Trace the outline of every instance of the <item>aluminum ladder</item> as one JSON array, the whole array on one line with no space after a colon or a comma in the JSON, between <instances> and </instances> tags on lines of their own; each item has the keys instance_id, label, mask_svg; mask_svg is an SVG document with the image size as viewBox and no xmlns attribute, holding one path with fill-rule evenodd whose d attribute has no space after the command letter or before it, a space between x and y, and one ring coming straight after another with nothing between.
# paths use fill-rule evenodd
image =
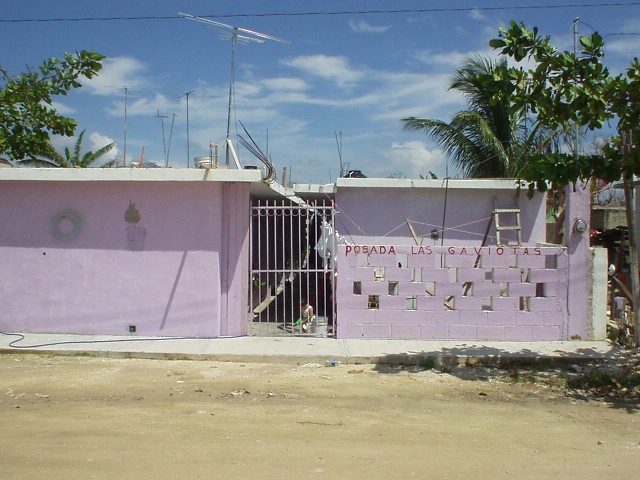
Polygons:
<instances>
[{"instance_id":1,"label":"aluminum ladder","mask_svg":"<svg viewBox=\"0 0 640 480\"><path fill-rule=\"evenodd\" d=\"M493 217L495 222L496 238L496 242L498 246L505 245L521 245L522 241L520 219L520 208L494 208L493 213ZM506 231L512 231L516 233L516 238L515 243L504 243L501 234ZM505 220L506 215L510 220L509 224L504 224ZM503 217L501 221L501 216Z\"/></svg>"}]
</instances>

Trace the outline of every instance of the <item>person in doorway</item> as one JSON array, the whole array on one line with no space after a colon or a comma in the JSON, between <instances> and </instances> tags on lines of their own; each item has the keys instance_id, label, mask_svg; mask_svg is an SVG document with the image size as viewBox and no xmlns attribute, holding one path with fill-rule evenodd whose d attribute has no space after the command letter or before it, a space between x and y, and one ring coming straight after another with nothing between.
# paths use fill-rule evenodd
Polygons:
<instances>
[{"instance_id":1,"label":"person in doorway","mask_svg":"<svg viewBox=\"0 0 640 480\"><path fill-rule=\"evenodd\" d=\"M312 323L314 318L314 313L313 308L306 299L301 301L301 313L300 317L301 321L301 328L303 333L309 333L311 328Z\"/></svg>"}]
</instances>

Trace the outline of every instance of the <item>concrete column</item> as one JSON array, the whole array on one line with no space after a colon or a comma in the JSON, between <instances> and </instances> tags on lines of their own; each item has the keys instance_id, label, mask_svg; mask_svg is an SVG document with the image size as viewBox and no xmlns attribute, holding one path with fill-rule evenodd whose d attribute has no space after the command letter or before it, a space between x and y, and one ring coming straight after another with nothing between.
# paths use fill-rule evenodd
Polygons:
<instances>
[{"instance_id":1,"label":"concrete column","mask_svg":"<svg viewBox=\"0 0 640 480\"><path fill-rule=\"evenodd\" d=\"M608 264L607 248L599 247L591 247L591 261L592 283L590 303L591 317L591 322L589 340L604 340L606 336L607 312L607 305L608 299L607 294L608 272L607 274Z\"/></svg>"},{"instance_id":2,"label":"concrete column","mask_svg":"<svg viewBox=\"0 0 640 480\"><path fill-rule=\"evenodd\" d=\"M590 214L590 192L589 185L579 181L575 186L569 185L565 191L566 196L565 211L564 239L568 254L568 296L567 300L568 314L567 330L566 335L567 339L585 340L589 338L591 314L590 310L591 272L591 267L589 244ZM579 231L581 225L585 227L583 231Z\"/></svg>"},{"instance_id":3,"label":"concrete column","mask_svg":"<svg viewBox=\"0 0 640 480\"><path fill-rule=\"evenodd\" d=\"M221 204L222 212L222 246L220 254L221 287L220 336L232 336L243 335L247 334L249 278L249 260L250 184L246 183L232 182L223 184Z\"/></svg>"}]
</instances>

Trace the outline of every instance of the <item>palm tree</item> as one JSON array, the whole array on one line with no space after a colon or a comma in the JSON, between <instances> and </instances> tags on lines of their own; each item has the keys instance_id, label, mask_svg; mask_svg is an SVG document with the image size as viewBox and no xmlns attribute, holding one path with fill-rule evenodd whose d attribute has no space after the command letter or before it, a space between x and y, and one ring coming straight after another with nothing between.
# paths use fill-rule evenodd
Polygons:
<instances>
[{"instance_id":1,"label":"palm tree","mask_svg":"<svg viewBox=\"0 0 640 480\"><path fill-rule=\"evenodd\" d=\"M425 132L452 160L464 176L479 178L515 178L526 165L527 159L530 154L548 149L553 136L543 131L537 122L529 122L525 111L515 109L511 96L512 88L508 77L496 74L507 69L506 59L495 61L481 57L473 57L464 67L457 70L452 79L450 87L463 93L467 100L468 109L455 114L449 124L440 120L411 117L402 119L405 129Z\"/></svg>"},{"instance_id":2,"label":"palm tree","mask_svg":"<svg viewBox=\"0 0 640 480\"><path fill-rule=\"evenodd\" d=\"M37 158L31 158L19 161L19 163L26 166L45 167L84 168L92 166L92 164L115 148L116 144L115 142L106 145L95 151L90 151L81 155L83 140L86 130L83 130L78 137L72 153L68 147L65 146L64 155L60 154L50 145L46 151L40 153ZM100 166L103 167L110 167L115 164L115 160L111 160Z\"/></svg>"}]
</instances>

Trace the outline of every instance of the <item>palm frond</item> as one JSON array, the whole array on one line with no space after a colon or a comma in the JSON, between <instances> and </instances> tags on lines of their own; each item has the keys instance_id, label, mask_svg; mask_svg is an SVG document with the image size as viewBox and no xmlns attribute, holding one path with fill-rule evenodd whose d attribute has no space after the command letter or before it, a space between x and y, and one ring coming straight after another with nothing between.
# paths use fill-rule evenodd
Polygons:
<instances>
[{"instance_id":1,"label":"palm frond","mask_svg":"<svg viewBox=\"0 0 640 480\"><path fill-rule=\"evenodd\" d=\"M16 163L21 166L39 168L57 168L62 166L51 159L37 158L29 158L27 159L18 160Z\"/></svg>"},{"instance_id":2,"label":"palm frond","mask_svg":"<svg viewBox=\"0 0 640 480\"><path fill-rule=\"evenodd\" d=\"M540 148L551 148L553 133L543 129L522 109L515 104L512 94L513 86L508 76L502 74L508 67L506 59L493 60L479 56L473 57L461 68L456 71L451 80L450 88L460 91L466 98L468 108L455 114L449 123L438 120L413 117L403 119L404 129L422 131L436 143L452 160L465 177L516 177L526 166L530 155Z\"/></svg>"},{"instance_id":3,"label":"palm frond","mask_svg":"<svg viewBox=\"0 0 640 480\"><path fill-rule=\"evenodd\" d=\"M82 149L83 139L86 132L86 129L81 131L76 142L74 147L73 160L72 162L74 166L80 166L80 157L81 159L80 153Z\"/></svg>"}]
</instances>

